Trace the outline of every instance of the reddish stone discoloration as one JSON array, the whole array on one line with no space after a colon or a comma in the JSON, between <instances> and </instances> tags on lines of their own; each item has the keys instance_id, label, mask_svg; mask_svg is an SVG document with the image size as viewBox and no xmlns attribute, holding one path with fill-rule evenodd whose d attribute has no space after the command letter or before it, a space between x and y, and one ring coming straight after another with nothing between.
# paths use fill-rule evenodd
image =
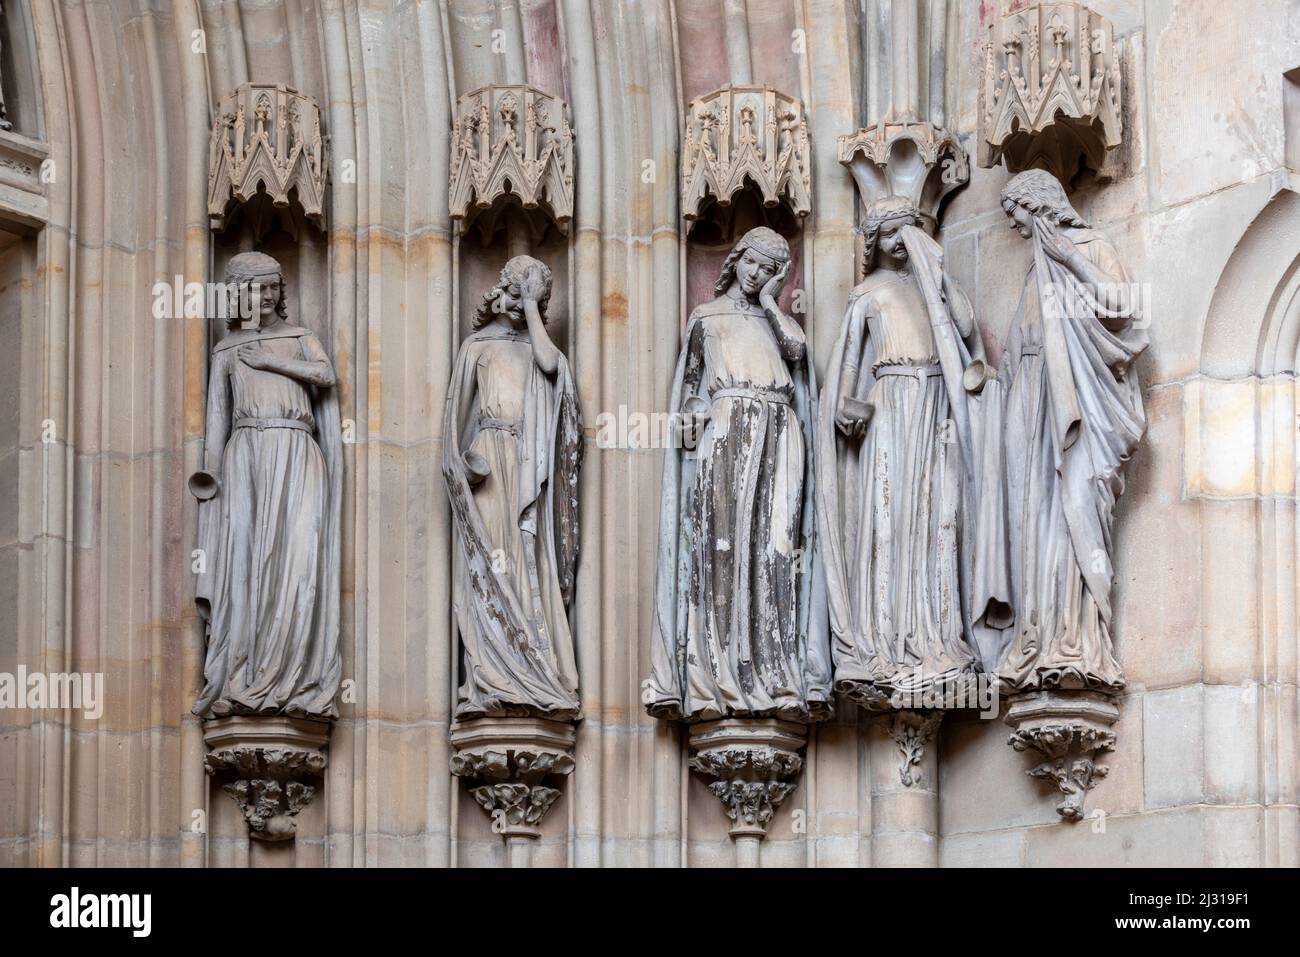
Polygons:
<instances>
[{"instance_id":1,"label":"reddish stone discoloration","mask_svg":"<svg viewBox=\"0 0 1300 957\"><path fill-rule=\"evenodd\" d=\"M747 0L748 30L750 40L752 79L754 84L768 86L797 95L800 88L800 72L803 59L794 53L795 30L800 27L795 15L796 5L784 0ZM805 50L811 46L809 38L804 36Z\"/></svg>"},{"instance_id":2,"label":"reddish stone discoloration","mask_svg":"<svg viewBox=\"0 0 1300 957\"><path fill-rule=\"evenodd\" d=\"M527 82L539 89L561 96L567 102L571 102L568 89L567 74L563 66L564 51L559 34L558 21L554 0L535 0L521 4L520 11L525 39L523 46L525 59Z\"/></svg>"},{"instance_id":3,"label":"reddish stone discoloration","mask_svg":"<svg viewBox=\"0 0 1300 957\"><path fill-rule=\"evenodd\" d=\"M605 294L602 298L602 318L606 323L621 326L626 326L628 317L628 301L626 296L623 292L615 290Z\"/></svg>"},{"instance_id":4,"label":"reddish stone discoloration","mask_svg":"<svg viewBox=\"0 0 1300 957\"><path fill-rule=\"evenodd\" d=\"M681 0L678 5L678 32L680 48L682 99L686 102L714 91L731 83L727 58L724 7L718 0Z\"/></svg>"}]
</instances>

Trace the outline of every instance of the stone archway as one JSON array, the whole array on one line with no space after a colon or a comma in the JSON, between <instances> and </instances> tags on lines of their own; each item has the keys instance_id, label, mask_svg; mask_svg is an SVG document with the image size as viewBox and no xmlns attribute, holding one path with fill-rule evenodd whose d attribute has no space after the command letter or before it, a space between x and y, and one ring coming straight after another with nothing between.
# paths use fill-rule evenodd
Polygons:
<instances>
[{"instance_id":1,"label":"stone archway","mask_svg":"<svg viewBox=\"0 0 1300 957\"><path fill-rule=\"evenodd\" d=\"M1205 602L1202 636L1206 798L1215 803L1248 802L1258 807L1259 864L1295 866L1300 850L1293 780L1281 773L1296 750L1297 620L1297 493L1300 470L1297 466L1297 370L1300 366L1300 194L1285 188L1276 193L1244 232L1218 279L1204 327L1199 373L1187 382L1184 403L1185 426L1184 495L1200 502Z\"/></svg>"}]
</instances>

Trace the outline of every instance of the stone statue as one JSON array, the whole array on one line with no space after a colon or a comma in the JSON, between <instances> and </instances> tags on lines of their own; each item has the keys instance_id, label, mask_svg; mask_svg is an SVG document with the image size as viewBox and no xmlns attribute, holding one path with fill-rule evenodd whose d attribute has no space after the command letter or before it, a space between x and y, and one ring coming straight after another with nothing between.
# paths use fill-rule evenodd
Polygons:
<instances>
[{"instance_id":1,"label":"stone statue","mask_svg":"<svg viewBox=\"0 0 1300 957\"><path fill-rule=\"evenodd\" d=\"M1115 248L1073 210L1058 179L1036 168L1014 176L1002 191L1002 205L1016 231L1033 244L1034 257L999 372L1007 390L1005 447L1014 626L997 672L1009 691L1060 687L1114 692L1124 684L1111 642L1112 531L1115 505L1125 485L1121 470L1146 429L1140 386L1131 366L1147 344L1145 331L1136 325L1136 303Z\"/></svg>"},{"instance_id":2,"label":"stone statue","mask_svg":"<svg viewBox=\"0 0 1300 957\"><path fill-rule=\"evenodd\" d=\"M461 345L445 404L443 470L455 525L453 603L463 651L464 681L460 688L456 718L523 715L563 719L580 717L577 668L567 610L573 595L578 543L577 483L583 447L578 395L565 357L546 334L545 323L552 282L551 270L534 258L519 255L506 262L496 286L484 294L475 314L474 331Z\"/></svg>"},{"instance_id":3,"label":"stone statue","mask_svg":"<svg viewBox=\"0 0 1300 957\"><path fill-rule=\"evenodd\" d=\"M242 714L279 714L319 719L337 716L335 699L340 683L339 623L342 444L333 365L314 333L286 323L286 302L281 264L263 253L238 254L230 260L225 277L257 311L258 328L232 330L213 350L209 381L204 469L190 478L190 488L199 500L201 567L195 596L208 628L205 686L192 711L205 719Z\"/></svg>"},{"instance_id":4,"label":"stone statue","mask_svg":"<svg viewBox=\"0 0 1300 957\"><path fill-rule=\"evenodd\" d=\"M920 696L938 690L976 669L979 657L967 641L973 630L1005 624L1008 591L997 460L988 447L997 443L997 383L985 390L984 348L968 300L943 272L941 247L921 229L922 215L909 199L889 197L872 204L863 224L866 258L863 281L853 290L822 394L818 426L818 512L826 572L836 689L873 709L888 710L894 695Z\"/></svg>"},{"instance_id":5,"label":"stone statue","mask_svg":"<svg viewBox=\"0 0 1300 957\"><path fill-rule=\"evenodd\" d=\"M831 708L829 653L814 541L812 426L816 416L815 381L802 330L775 302L792 263L786 240L762 226L746 233L726 259L712 301L696 308L689 319L673 385L671 407L683 447L667 452L662 493L652 669L643 698L651 715L695 721L742 716L763 716L803 721L826 716Z\"/></svg>"}]
</instances>

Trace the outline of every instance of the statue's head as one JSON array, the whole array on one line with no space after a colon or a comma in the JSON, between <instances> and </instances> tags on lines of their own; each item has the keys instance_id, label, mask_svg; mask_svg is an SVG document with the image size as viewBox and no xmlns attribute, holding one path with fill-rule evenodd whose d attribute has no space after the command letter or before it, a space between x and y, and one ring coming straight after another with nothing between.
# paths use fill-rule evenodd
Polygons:
<instances>
[{"instance_id":1,"label":"statue's head","mask_svg":"<svg viewBox=\"0 0 1300 957\"><path fill-rule=\"evenodd\" d=\"M715 284L715 295L724 295L734 282L739 283L742 293L752 299L758 296L764 285L792 260L788 241L768 227L757 227L745 233L724 262L719 279Z\"/></svg>"},{"instance_id":2,"label":"statue's head","mask_svg":"<svg viewBox=\"0 0 1300 957\"><path fill-rule=\"evenodd\" d=\"M544 292L538 296L538 310L543 322L547 321L547 309L552 289L552 272L542 261L530 256L522 255L511 258L502 269L496 285L485 293L476 310L473 328L479 329L491 322L496 315L504 315L516 328L526 324L523 308L522 284L531 271L536 269L544 286Z\"/></svg>"},{"instance_id":3,"label":"statue's head","mask_svg":"<svg viewBox=\"0 0 1300 957\"><path fill-rule=\"evenodd\" d=\"M287 307L281 266L276 259L262 252L245 252L232 257L226 268L226 284L234 288L237 302L249 303L256 312L259 326L265 326L275 321L275 317L287 319ZM230 311L230 323L234 324L241 321L240 309L235 308Z\"/></svg>"},{"instance_id":4,"label":"statue's head","mask_svg":"<svg viewBox=\"0 0 1300 957\"><path fill-rule=\"evenodd\" d=\"M1001 199L1002 208L1011 221L1011 228L1019 232L1022 237L1029 238L1032 234L1032 222L1034 218L1039 218L1057 226L1061 225L1083 227L1088 225L1073 208L1059 180L1049 172L1039 169L1031 169L1020 173L1011 178L1002 190Z\"/></svg>"},{"instance_id":5,"label":"statue's head","mask_svg":"<svg viewBox=\"0 0 1300 957\"><path fill-rule=\"evenodd\" d=\"M921 227L923 223L922 215L916 205L904 197L890 196L877 201L869 207L858 229L864 239L862 270L865 276L875 268L878 254L882 254L900 262L905 261L908 255L899 231L906 225Z\"/></svg>"}]
</instances>

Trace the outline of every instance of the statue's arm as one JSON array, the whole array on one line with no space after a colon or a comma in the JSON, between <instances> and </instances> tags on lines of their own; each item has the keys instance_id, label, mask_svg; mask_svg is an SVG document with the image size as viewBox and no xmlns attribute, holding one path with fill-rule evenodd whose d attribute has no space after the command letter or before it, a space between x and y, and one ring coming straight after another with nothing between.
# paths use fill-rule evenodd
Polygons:
<instances>
[{"instance_id":1,"label":"statue's arm","mask_svg":"<svg viewBox=\"0 0 1300 957\"><path fill-rule=\"evenodd\" d=\"M797 363L803 360L806 347L806 339L803 329L789 316L784 313L776 303L775 297L764 297L762 303L763 308L783 359L790 363Z\"/></svg>"},{"instance_id":2,"label":"statue's arm","mask_svg":"<svg viewBox=\"0 0 1300 957\"><path fill-rule=\"evenodd\" d=\"M987 361L986 352L978 327L975 321L973 308L968 298L956 283L945 272L943 279L944 297L958 333L967 347L968 352L972 360Z\"/></svg>"},{"instance_id":3,"label":"statue's arm","mask_svg":"<svg viewBox=\"0 0 1300 957\"><path fill-rule=\"evenodd\" d=\"M1064 265L1083 283L1090 289L1098 304L1109 315L1099 317L1107 328L1116 331L1126 326L1133 316L1137 305L1128 281L1127 274L1113 246L1106 237L1095 232L1089 245L1094 256L1090 257L1070 237L1061 237L1069 252L1062 259Z\"/></svg>"},{"instance_id":4,"label":"statue's arm","mask_svg":"<svg viewBox=\"0 0 1300 957\"><path fill-rule=\"evenodd\" d=\"M229 375L229 352L219 352L212 355L207 401L207 412L204 459L204 469L215 476L220 476L225 447L231 430L231 401Z\"/></svg>"},{"instance_id":5,"label":"statue's arm","mask_svg":"<svg viewBox=\"0 0 1300 957\"><path fill-rule=\"evenodd\" d=\"M683 346L685 353L683 376L683 399L696 394L699 390L704 371L703 320L693 319L688 324L688 337Z\"/></svg>"},{"instance_id":6,"label":"statue's arm","mask_svg":"<svg viewBox=\"0 0 1300 957\"><path fill-rule=\"evenodd\" d=\"M249 345L239 349L240 358L254 367L279 373L311 385L326 388L334 386L337 380L333 366L318 340L313 335L305 335L300 340L306 358L300 359L283 358Z\"/></svg>"},{"instance_id":7,"label":"statue's arm","mask_svg":"<svg viewBox=\"0 0 1300 957\"><path fill-rule=\"evenodd\" d=\"M848 327L842 359L838 386L840 397L854 396L860 375L860 366L866 343L868 333L867 314L870 309L870 299L864 295L853 301L845 318Z\"/></svg>"},{"instance_id":8,"label":"statue's arm","mask_svg":"<svg viewBox=\"0 0 1300 957\"><path fill-rule=\"evenodd\" d=\"M561 354L548 335L536 301L532 299L525 299L523 304L534 360L542 371L548 375L554 375L558 368Z\"/></svg>"},{"instance_id":9,"label":"statue's arm","mask_svg":"<svg viewBox=\"0 0 1300 957\"><path fill-rule=\"evenodd\" d=\"M472 343L468 342L462 346L452 384L455 393L448 396L448 401L453 402L455 411L454 434L442 437L444 441L460 455L464 454L461 443L469 425L477 388L477 371L478 357ZM462 369L467 362L470 368Z\"/></svg>"},{"instance_id":10,"label":"statue's arm","mask_svg":"<svg viewBox=\"0 0 1300 957\"><path fill-rule=\"evenodd\" d=\"M806 347L806 338L802 329L794 320L783 312L777 303L777 297L792 267L791 263L787 261L776 275L766 283L759 296L759 303L767 319L781 355L786 362L795 363L802 361Z\"/></svg>"}]
</instances>

